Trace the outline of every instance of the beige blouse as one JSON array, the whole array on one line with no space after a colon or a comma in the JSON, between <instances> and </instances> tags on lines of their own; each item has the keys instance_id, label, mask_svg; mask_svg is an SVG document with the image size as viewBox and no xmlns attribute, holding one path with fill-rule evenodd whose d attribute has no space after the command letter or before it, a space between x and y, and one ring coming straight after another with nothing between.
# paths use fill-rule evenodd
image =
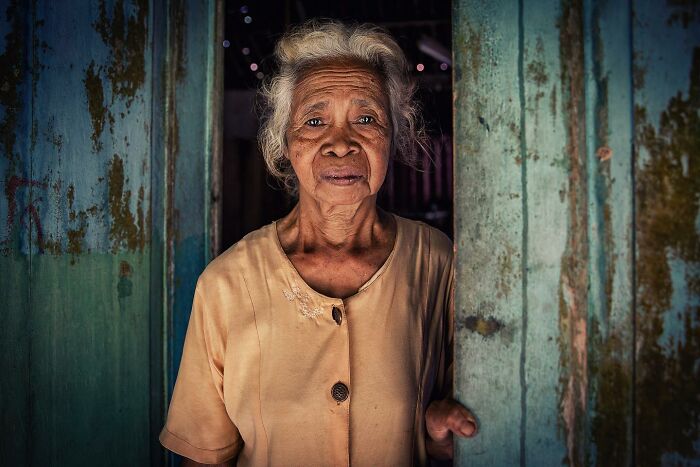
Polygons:
<instances>
[{"instance_id":1,"label":"beige blouse","mask_svg":"<svg viewBox=\"0 0 700 467\"><path fill-rule=\"evenodd\" d=\"M443 233L425 224L396 216L397 232L394 248L383 266L352 296L344 300L319 294L305 283L283 251L273 223L251 233L210 263L198 280L183 355L166 422L159 439L165 448L202 463L218 463L237 457L237 465L314 466L427 465L424 414L429 402L452 394L452 243Z\"/></svg>"}]
</instances>

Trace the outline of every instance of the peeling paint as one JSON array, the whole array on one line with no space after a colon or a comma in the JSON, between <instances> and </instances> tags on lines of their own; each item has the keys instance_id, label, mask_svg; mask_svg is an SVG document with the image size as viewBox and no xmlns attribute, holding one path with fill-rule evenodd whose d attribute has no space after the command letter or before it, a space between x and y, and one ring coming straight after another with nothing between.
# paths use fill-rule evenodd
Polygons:
<instances>
[{"instance_id":1,"label":"peeling paint","mask_svg":"<svg viewBox=\"0 0 700 467\"><path fill-rule=\"evenodd\" d=\"M99 74L99 68L96 72L94 59L85 71L85 77L83 80L87 99L88 109L90 114L93 131L91 136L93 148L93 152L97 153L103 148L100 139L108 112L104 99L104 93L102 80Z\"/></svg>"},{"instance_id":2,"label":"peeling paint","mask_svg":"<svg viewBox=\"0 0 700 467\"><path fill-rule=\"evenodd\" d=\"M566 129L566 151L569 164L569 177L567 190L569 218L565 251L561 260L559 295L559 318L560 374L559 391L561 411L560 416L560 432L566 441L567 453L563 461L569 465L582 465L585 460L584 448L585 444L588 375L587 360L587 311L588 269L586 259L588 255L588 238L587 183L585 153L585 106L584 102L583 5L581 0L563 1L562 15L558 23L561 71L561 83Z\"/></svg>"},{"instance_id":3,"label":"peeling paint","mask_svg":"<svg viewBox=\"0 0 700 467\"><path fill-rule=\"evenodd\" d=\"M10 162L10 172L13 172L19 156L15 151L15 146L17 135L18 117L23 107L24 102L21 91L21 86L27 70L23 67L25 50L24 44L25 28L20 8L21 1L11 1L4 13L11 28L10 32L5 36L5 50L0 56L0 104L5 111L0 126L0 145L5 156Z\"/></svg>"},{"instance_id":4,"label":"peeling paint","mask_svg":"<svg viewBox=\"0 0 700 467\"><path fill-rule=\"evenodd\" d=\"M691 23L700 21L700 1L696 0L667 0L667 4L671 12L667 20L667 25L672 26L679 23L683 28L687 28Z\"/></svg>"},{"instance_id":5,"label":"peeling paint","mask_svg":"<svg viewBox=\"0 0 700 467\"><path fill-rule=\"evenodd\" d=\"M486 338L491 337L505 327L505 324L493 317L471 316L464 317L464 327L469 330L477 333Z\"/></svg>"},{"instance_id":6,"label":"peeling paint","mask_svg":"<svg viewBox=\"0 0 700 467\"><path fill-rule=\"evenodd\" d=\"M99 17L92 25L109 48L110 54L110 62L107 68L107 76L111 83L112 99L116 96L124 98L127 108L131 105L138 89L145 83L145 56L147 44L147 23L149 3L147 0L136 0L130 9L134 13L126 16L124 0L116 0L110 16L108 14L105 0L99 0Z\"/></svg>"},{"instance_id":7,"label":"peeling paint","mask_svg":"<svg viewBox=\"0 0 700 467\"><path fill-rule=\"evenodd\" d=\"M602 146L602 147L597 148L596 155L601 162L606 161L612 158L613 154L613 150L607 146Z\"/></svg>"},{"instance_id":8,"label":"peeling paint","mask_svg":"<svg viewBox=\"0 0 700 467\"><path fill-rule=\"evenodd\" d=\"M131 191L124 189L126 181L124 170L124 164L121 158L115 154L110 163L108 173L108 204L111 217L110 230L110 239L112 243L112 252L115 253L124 248L130 251L143 250L149 235L145 232L143 210L144 194L143 187L140 188L137 203L137 213L136 218L130 209L131 199Z\"/></svg>"},{"instance_id":9,"label":"peeling paint","mask_svg":"<svg viewBox=\"0 0 700 467\"><path fill-rule=\"evenodd\" d=\"M700 436L700 398L700 368L697 363L700 359L700 307L696 306L700 298L700 235L697 224L700 211L700 165L697 157L700 153L700 47L693 50L689 89L686 97L680 92L670 99L666 108L659 117L658 128L649 120L645 108L635 110L636 143L647 150L648 159L637 171L637 243L638 247L637 328L637 457L650 465L663 464L663 455L675 453L688 459L697 459L696 443ZM674 290L669 258L674 258L686 264L684 290ZM665 316L677 312L681 338L663 342ZM673 308L672 301L673 293L683 293L686 298L683 309ZM683 161L689 154L692 158L685 168Z\"/></svg>"}]
</instances>

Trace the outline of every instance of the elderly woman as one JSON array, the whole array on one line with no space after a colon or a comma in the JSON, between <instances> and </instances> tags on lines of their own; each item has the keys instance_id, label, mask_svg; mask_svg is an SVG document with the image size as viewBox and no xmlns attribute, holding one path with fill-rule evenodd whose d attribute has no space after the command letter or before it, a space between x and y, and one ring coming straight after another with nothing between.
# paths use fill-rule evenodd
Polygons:
<instances>
[{"instance_id":1,"label":"elderly woman","mask_svg":"<svg viewBox=\"0 0 700 467\"><path fill-rule=\"evenodd\" d=\"M276 48L279 71L262 91L268 107L259 138L268 167L299 199L289 215L252 233L214 260L204 271L197 284L183 356L161 442L167 448L186 457L188 463L236 465L427 465L430 457L448 460L452 455L452 435L473 436L477 428L472 414L452 399L452 244L444 234L426 225L386 213L375 202L392 156L410 158L421 136L404 55L392 37L370 26L349 27L335 22L311 22L283 36Z\"/></svg>"}]
</instances>

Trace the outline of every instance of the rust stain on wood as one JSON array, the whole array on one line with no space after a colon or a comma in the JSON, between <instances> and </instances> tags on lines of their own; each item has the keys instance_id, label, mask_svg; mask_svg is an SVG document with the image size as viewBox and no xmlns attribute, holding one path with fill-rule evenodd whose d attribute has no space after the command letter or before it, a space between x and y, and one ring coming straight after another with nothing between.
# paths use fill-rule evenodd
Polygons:
<instances>
[{"instance_id":1,"label":"rust stain on wood","mask_svg":"<svg viewBox=\"0 0 700 467\"><path fill-rule=\"evenodd\" d=\"M135 96L138 89L145 83L145 54L147 46L147 23L149 3L147 0L138 0L133 3L133 14L126 16L124 0L117 0L112 8L111 15L108 15L105 0L100 0L99 5L99 18L94 22L93 26L109 49L110 53L110 62L107 68L107 76L110 81L113 96L119 96L125 99L128 108Z\"/></svg>"},{"instance_id":2,"label":"rust stain on wood","mask_svg":"<svg viewBox=\"0 0 700 467\"><path fill-rule=\"evenodd\" d=\"M0 56L0 104L3 108L4 112L0 126L0 142L4 155L10 162L10 172L14 167L19 157L14 148L17 136L18 116L22 110L24 103L21 92L21 87L26 71L22 66L25 48L24 43L25 28L20 8L20 1L12 1L3 12L6 16L7 23L11 26L11 30L5 35L5 49Z\"/></svg>"},{"instance_id":3,"label":"rust stain on wood","mask_svg":"<svg viewBox=\"0 0 700 467\"><path fill-rule=\"evenodd\" d=\"M147 234L145 230L143 207L144 197L143 186L139 190L137 204L137 212L136 216L130 211L131 197L131 191L123 189L127 181L124 172L124 164L121 158L115 154L111 160L108 172L108 203L111 216L110 233L110 239L112 243L112 252L115 253L122 248L132 251L138 250L142 251L146 243Z\"/></svg>"},{"instance_id":4,"label":"rust stain on wood","mask_svg":"<svg viewBox=\"0 0 700 467\"><path fill-rule=\"evenodd\" d=\"M568 167L568 206L569 216L566 247L561 262L561 273L559 289L559 310L560 380L559 384L560 406L560 430L568 448L564 462L570 465L582 465L584 461L584 436L586 429L588 370L587 346L588 268L586 263L588 243L587 179L585 157L585 106L584 102L583 5L581 0L564 1L562 8L562 15L558 23L561 71L561 85L565 113Z\"/></svg>"},{"instance_id":5,"label":"rust stain on wood","mask_svg":"<svg viewBox=\"0 0 700 467\"><path fill-rule=\"evenodd\" d=\"M477 333L486 338L491 337L505 327L505 324L501 321L493 317L471 316L464 317L463 324L464 328Z\"/></svg>"},{"instance_id":6,"label":"rust stain on wood","mask_svg":"<svg viewBox=\"0 0 700 467\"><path fill-rule=\"evenodd\" d=\"M102 80L99 74L99 70L96 71L94 59L85 71L85 77L83 81L87 98L88 110L90 114L92 127L93 131L91 136L93 149L93 152L98 153L102 148L102 144L100 140L104 127L108 112L104 99L104 93Z\"/></svg>"},{"instance_id":7,"label":"rust stain on wood","mask_svg":"<svg viewBox=\"0 0 700 467\"><path fill-rule=\"evenodd\" d=\"M700 48L694 48L687 98L680 92L671 99L659 118L658 130L650 121L644 108L638 107L635 112L636 143L647 150L649 158L637 172L637 242L638 246L637 289L638 316L637 321L637 457L650 465L660 465L665 453L676 453L687 458L696 459L695 444L700 437L700 429L697 416L700 412L700 370L697 364L700 359L700 307L694 305L700 296L700 237L696 223L699 215L700 195L700 86ZM664 341L665 317L672 310L679 313L680 338ZM670 258L685 264L685 290L674 291ZM683 309L673 308L672 299L674 293L685 294Z\"/></svg>"}]
</instances>

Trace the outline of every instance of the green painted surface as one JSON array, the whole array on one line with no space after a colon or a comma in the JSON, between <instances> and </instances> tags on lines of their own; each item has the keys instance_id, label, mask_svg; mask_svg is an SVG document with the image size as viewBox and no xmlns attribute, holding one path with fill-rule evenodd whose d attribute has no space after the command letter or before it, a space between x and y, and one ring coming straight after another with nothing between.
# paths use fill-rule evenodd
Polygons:
<instances>
[{"instance_id":1,"label":"green painted surface","mask_svg":"<svg viewBox=\"0 0 700 467\"><path fill-rule=\"evenodd\" d=\"M0 222L0 269L3 279L0 294L5 321L0 334L0 371L9 377L0 380L1 417L0 459L6 465L160 465L166 460L156 438L163 421L172 364L165 349L180 348L182 336L171 334L167 322L187 322L194 282L210 257L208 238L212 134L217 127L216 80L208 79L220 57L214 13L219 2L180 2L176 7L165 1L125 0L86 2L36 2L0 2ZM183 44L176 62L172 52L175 43Z\"/></svg>"},{"instance_id":2,"label":"green painted surface","mask_svg":"<svg viewBox=\"0 0 700 467\"><path fill-rule=\"evenodd\" d=\"M522 0L518 2L463 0L454 3L455 164L457 276L456 319L458 357L456 397L474 410L481 424L478 437L457 442L457 465L671 465L700 462L697 395L700 378L700 252L698 200L700 61L700 17L693 3ZM473 324L495 320L502 324L489 333Z\"/></svg>"}]
</instances>

